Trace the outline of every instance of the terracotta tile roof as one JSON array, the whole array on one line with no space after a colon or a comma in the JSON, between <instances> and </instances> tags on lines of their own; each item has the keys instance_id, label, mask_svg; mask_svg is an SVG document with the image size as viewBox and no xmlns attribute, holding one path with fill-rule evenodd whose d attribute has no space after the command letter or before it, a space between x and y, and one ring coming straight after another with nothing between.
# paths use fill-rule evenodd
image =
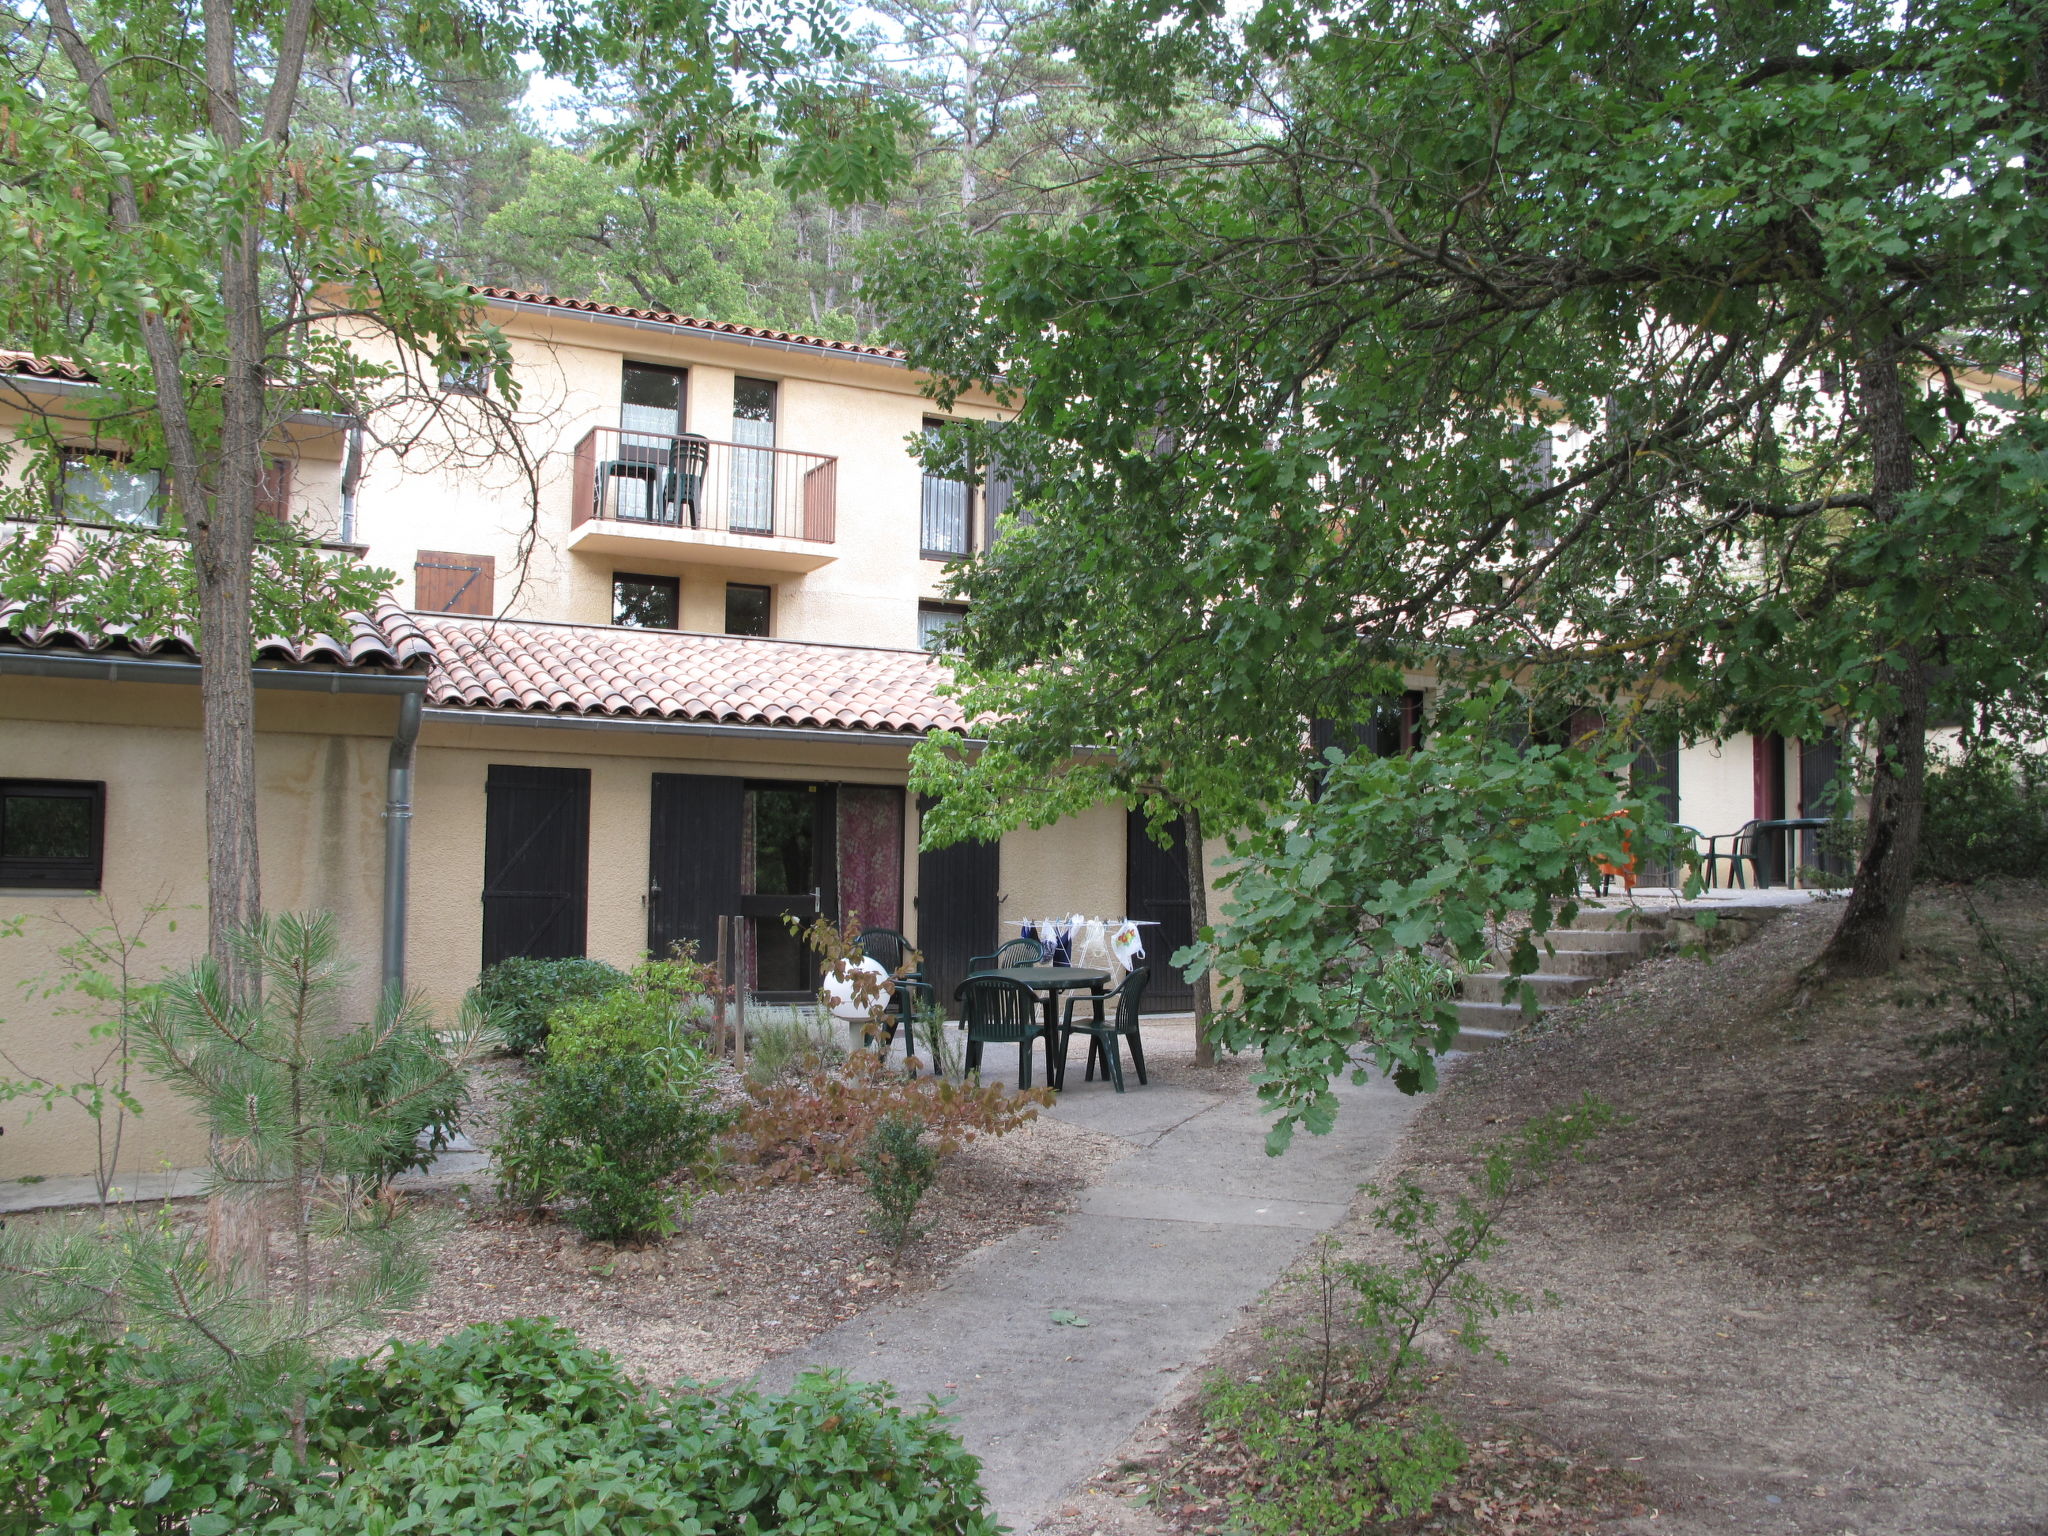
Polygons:
<instances>
[{"instance_id":1,"label":"terracotta tile roof","mask_svg":"<svg viewBox=\"0 0 2048 1536\"><path fill-rule=\"evenodd\" d=\"M408 669L428 662L433 651L421 629L404 609L387 599L370 614L346 614L349 627L346 637L319 634L300 638L268 637L258 643L257 660L262 663L291 666L330 666L369 670ZM12 599L0 599L0 645L9 648L57 649L107 653L197 657L197 637L181 626L159 634L114 625L103 632L58 620L48 625L26 626L18 622L24 605ZM67 529L57 535L44 566L55 577L71 569L87 551L91 534Z\"/></svg>"},{"instance_id":2,"label":"terracotta tile roof","mask_svg":"<svg viewBox=\"0 0 2048 1536\"><path fill-rule=\"evenodd\" d=\"M93 375L68 360L40 357L24 351L0 349L0 374L10 374L66 380L74 382L92 382Z\"/></svg>"},{"instance_id":3,"label":"terracotta tile roof","mask_svg":"<svg viewBox=\"0 0 2048 1536\"><path fill-rule=\"evenodd\" d=\"M431 705L599 716L911 734L964 727L957 703L934 692L947 675L929 653L676 632L414 614L433 652L427 698Z\"/></svg>"},{"instance_id":4,"label":"terracotta tile roof","mask_svg":"<svg viewBox=\"0 0 2048 1536\"><path fill-rule=\"evenodd\" d=\"M349 614L347 635L265 639L258 647L258 662L274 665L425 671L429 704L488 713L503 711L904 734L964 728L959 706L935 693L948 674L925 652L405 611L387 599L368 614ZM0 648L197 657L196 638L182 626L159 634L116 626L105 633L74 623L22 624L22 603L0 598ZM89 548L90 531L66 529L56 535L44 567L55 580L74 567Z\"/></svg>"},{"instance_id":5,"label":"terracotta tile roof","mask_svg":"<svg viewBox=\"0 0 2048 1536\"><path fill-rule=\"evenodd\" d=\"M658 323L706 333L773 341L827 351L901 362L907 356L899 350L691 317L678 314L494 286L472 285L471 291L481 297Z\"/></svg>"}]
</instances>

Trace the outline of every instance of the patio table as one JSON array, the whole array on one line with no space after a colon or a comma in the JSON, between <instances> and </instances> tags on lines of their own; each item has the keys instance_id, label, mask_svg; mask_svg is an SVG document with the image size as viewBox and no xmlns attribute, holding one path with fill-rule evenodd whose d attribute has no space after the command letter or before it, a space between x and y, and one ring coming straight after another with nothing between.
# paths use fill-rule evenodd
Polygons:
<instances>
[{"instance_id":1,"label":"patio table","mask_svg":"<svg viewBox=\"0 0 2048 1536\"><path fill-rule=\"evenodd\" d=\"M1058 1031L1058 999L1061 992L1085 987L1100 992L1110 979L1108 971L1090 968L1039 964L1008 967L981 974L1007 977L1044 994L1044 1015L1049 1054L1047 1065L1051 1065L1050 1044ZM1054 1082L1055 1089L1062 1087L1062 1083Z\"/></svg>"}]
</instances>

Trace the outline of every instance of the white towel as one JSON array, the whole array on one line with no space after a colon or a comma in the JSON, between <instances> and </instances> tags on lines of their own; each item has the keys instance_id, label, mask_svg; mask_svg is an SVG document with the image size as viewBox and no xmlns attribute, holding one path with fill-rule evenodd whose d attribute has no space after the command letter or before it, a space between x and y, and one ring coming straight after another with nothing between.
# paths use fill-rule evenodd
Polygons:
<instances>
[{"instance_id":1,"label":"white towel","mask_svg":"<svg viewBox=\"0 0 2048 1536\"><path fill-rule=\"evenodd\" d=\"M1146 954L1137 924L1124 920L1116 924L1110 938L1111 950L1118 964L1126 970L1133 969L1136 961L1144 958Z\"/></svg>"},{"instance_id":2,"label":"white towel","mask_svg":"<svg viewBox=\"0 0 2048 1536\"><path fill-rule=\"evenodd\" d=\"M1113 971L1116 967L1107 936L1107 926L1104 920L1097 918L1086 918L1079 926L1072 947L1072 955L1075 966Z\"/></svg>"}]
</instances>

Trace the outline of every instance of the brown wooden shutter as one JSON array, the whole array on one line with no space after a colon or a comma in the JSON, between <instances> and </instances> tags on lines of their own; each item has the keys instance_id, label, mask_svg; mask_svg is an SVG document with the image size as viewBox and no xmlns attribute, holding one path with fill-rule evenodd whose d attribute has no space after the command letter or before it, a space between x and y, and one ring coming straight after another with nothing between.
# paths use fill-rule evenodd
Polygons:
<instances>
[{"instance_id":1,"label":"brown wooden shutter","mask_svg":"<svg viewBox=\"0 0 2048 1536\"><path fill-rule=\"evenodd\" d=\"M421 550L415 566L415 607L420 610L490 616L494 611L495 560L493 556Z\"/></svg>"},{"instance_id":2,"label":"brown wooden shutter","mask_svg":"<svg viewBox=\"0 0 2048 1536\"><path fill-rule=\"evenodd\" d=\"M265 462L259 474L256 492L255 507L257 515L283 523L289 523L292 470L290 462L284 459L270 459Z\"/></svg>"}]
</instances>

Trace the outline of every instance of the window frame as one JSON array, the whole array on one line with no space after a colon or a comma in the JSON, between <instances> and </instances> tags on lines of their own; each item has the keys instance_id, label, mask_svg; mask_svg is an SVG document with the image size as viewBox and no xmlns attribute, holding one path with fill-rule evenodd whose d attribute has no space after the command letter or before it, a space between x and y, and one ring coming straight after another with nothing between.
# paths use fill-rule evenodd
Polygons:
<instances>
[{"instance_id":1,"label":"window frame","mask_svg":"<svg viewBox=\"0 0 2048 1536\"><path fill-rule=\"evenodd\" d=\"M976 553L975 524L977 502L976 487L970 482L933 474L927 469L922 472L920 487L920 556L925 560L952 561L968 558ZM963 547L953 550L937 548L927 542L926 535L931 526L930 505L934 485L957 487L962 497L960 520ZM927 438L936 430L950 424L947 418L926 417L921 424Z\"/></svg>"},{"instance_id":2,"label":"window frame","mask_svg":"<svg viewBox=\"0 0 2048 1536\"><path fill-rule=\"evenodd\" d=\"M438 385L441 392L477 398L489 398L492 368L468 349L462 349L454 368L438 373Z\"/></svg>"},{"instance_id":3,"label":"window frame","mask_svg":"<svg viewBox=\"0 0 2048 1536\"><path fill-rule=\"evenodd\" d=\"M930 645L926 626L928 620L942 617L956 622L968 612L967 605L926 600L920 600L917 607L918 623L918 649L929 654L947 654L946 649Z\"/></svg>"},{"instance_id":4,"label":"window frame","mask_svg":"<svg viewBox=\"0 0 2048 1536\"><path fill-rule=\"evenodd\" d=\"M130 471L151 476L153 482L147 504L150 514L148 521L132 521L109 516L103 502L94 503L93 509L98 515L90 517L75 517L69 486L72 469L85 467L85 461L97 461L116 466L133 466L133 455L120 450L80 445L61 445L58 450L58 469L53 494L56 510L63 521L91 526L162 529L164 525L164 488L162 470L151 468Z\"/></svg>"},{"instance_id":5,"label":"window frame","mask_svg":"<svg viewBox=\"0 0 2048 1536\"><path fill-rule=\"evenodd\" d=\"M725 587L725 634L745 638L773 638L774 588L771 584L758 583L726 582ZM764 598L763 628L759 634L732 629L732 594L736 590L759 591Z\"/></svg>"},{"instance_id":6,"label":"window frame","mask_svg":"<svg viewBox=\"0 0 2048 1536\"><path fill-rule=\"evenodd\" d=\"M681 630L681 598L679 577L640 572L614 570L612 578L613 600L612 627L631 628L659 632L676 632ZM665 589L670 596L674 623L665 625L627 623L620 616L620 585L628 582Z\"/></svg>"},{"instance_id":7,"label":"window frame","mask_svg":"<svg viewBox=\"0 0 2048 1536\"><path fill-rule=\"evenodd\" d=\"M105 843L104 839L106 782L22 778L0 778L0 888L94 893L103 889ZM10 857L4 843L6 800L17 797L82 799L88 802L89 853L77 859Z\"/></svg>"}]
</instances>

